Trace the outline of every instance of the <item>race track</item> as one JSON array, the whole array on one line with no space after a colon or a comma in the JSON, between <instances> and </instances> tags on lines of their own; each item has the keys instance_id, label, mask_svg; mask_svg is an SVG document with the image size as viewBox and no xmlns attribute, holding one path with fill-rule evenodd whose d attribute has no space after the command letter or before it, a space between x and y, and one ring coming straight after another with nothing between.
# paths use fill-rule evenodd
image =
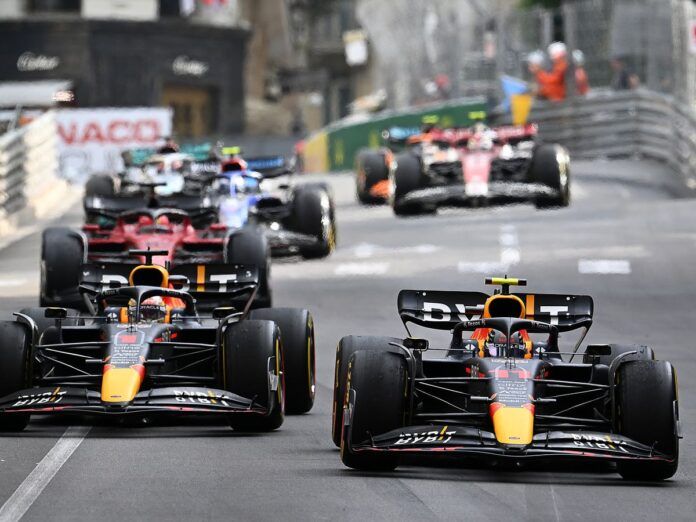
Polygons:
<instances>
[{"instance_id":1,"label":"race track","mask_svg":"<svg viewBox=\"0 0 696 522\"><path fill-rule=\"evenodd\" d=\"M397 220L386 207L361 208L354 202L352 180L347 176L330 177L337 200L339 248L330 259L310 262L279 261L272 270L277 305L308 307L314 315L317 333L318 401L310 415L289 418L278 432L262 435L235 435L227 426L175 425L131 427L75 421L35 420L24 433L0 435L0 521L25 512L23 520L365 520L548 520L579 521L608 520L653 521L694 520L696 460L696 203L673 197L674 179L660 167L646 162L577 162L574 166L574 198L570 209L539 211L530 206L443 212L437 216ZM673 479L658 485L627 483L606 468L521 469L470 468L447 465L425 467L405 466L387 475L359 473L343 467L329 436L334 349L341 336L352 333L393 335L403 331L394 306L399 288L484 290L483 276L507 274L528 278L530 289L541 292L590 293L596 300L595 324L587 341L652 344L659 358L671 360L678 371L683 438L679 471ZM37 302L40 234L34 233L0 251L0 308L3 316ZM78 225L81 211L76 208L60 222Z\"/></svg>"}]
</instances>

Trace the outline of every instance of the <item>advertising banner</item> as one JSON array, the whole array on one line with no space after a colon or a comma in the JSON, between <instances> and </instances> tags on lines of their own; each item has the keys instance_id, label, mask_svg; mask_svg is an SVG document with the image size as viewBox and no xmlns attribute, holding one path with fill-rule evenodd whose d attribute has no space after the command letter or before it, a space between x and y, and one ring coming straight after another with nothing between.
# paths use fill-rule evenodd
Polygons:
<instances>
[{"instance_id":1,"label":"advertising banner","mask_svg":"<svg viewBox=\"0 0 696 522\"><path fill-rule=\"evenodd\" d=\"M83 181L96 172L114 172L123 168L121 153L124 149L134 148L153 147L172 132L172 112L170 108L112 108L96 109L85 108L81 109L63 109L56 111L56 118L59 142L58 146L62 176L74 181Z\"/></svg>"}]
</instances>

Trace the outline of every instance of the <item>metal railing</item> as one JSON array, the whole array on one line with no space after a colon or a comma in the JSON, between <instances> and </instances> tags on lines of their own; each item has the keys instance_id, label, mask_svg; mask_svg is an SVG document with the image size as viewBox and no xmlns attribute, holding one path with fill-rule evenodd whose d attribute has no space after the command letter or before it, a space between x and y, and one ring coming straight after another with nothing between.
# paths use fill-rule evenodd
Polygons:
<instances>
[{"instance_id":1,"label":"metal railing","mask_svg":"<svg viewBox=\"0 0 696 522\"><path fill-rule=\"evenodd\" d=\"M542 140L560 143L566 147L574 158L588 158L644 157L656 160L668 165L682 176L685 186L691 190L696 190L696 113L669 96L642 89L628 91L594 91L590 97L575 98L562 103L536 102L528 120L539 125L539 133ZM502 122L510 117L506 116L497 119Z\"/></svg>"},{"instance_id":2,"label":"metal railing","mask_svg":"<svg viewBox=\"0 0 696 522\"><path fill-rule=\"evenodd\" d=\"M58 139L55 119L52 113L48 112L27 125L0 135L0 234L15 226L24 218L31 220L42 216L51 210L57 200L64 197L67 184L58 177Z\"/></svg>"}]
</instances>

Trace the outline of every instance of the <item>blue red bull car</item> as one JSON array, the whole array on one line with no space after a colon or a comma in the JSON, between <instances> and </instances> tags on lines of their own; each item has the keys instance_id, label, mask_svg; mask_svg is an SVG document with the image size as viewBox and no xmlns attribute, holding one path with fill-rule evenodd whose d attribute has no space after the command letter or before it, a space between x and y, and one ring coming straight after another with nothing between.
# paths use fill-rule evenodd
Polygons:
<instances>
[{"instance_id":1,"label":"blue red bull car","mask_svg":"<svg viewBox=\"0 0 696 522\"><path fill-rule=\"evenodd\" d=\"M314 400L314 328L311 315L305 309L249 309L258 288L258 272L254 266L238 265L225 267L224 288L214 279L208 283L172 273L164 266L153 264L153 258L167 253L153 250L132 252L134 256L146 256L146 262L132 267L120 265L126 278L122 283L112 272L107 283L103 276L109 269L101 264L85 267L80 289L90 310L86 313L59 307L26 308L15 314L15 320L0 323L0 431L24 430L32 416L69 414L148 417L163 415L202 415L227 419L235 429L262 431L276 429L282 424L285 412L302 413L310 410ZM247 297L240 308L218 307L207 317L199 313L196 297L213 285L213 292Z\"/></svg>"},{"instance_id":2,"label":"blue red bull car","mask_svg":"<svg viewBox=\"0 0 696 522\"><path fill-rule=\"evenodd\" d=\"M511 293L510 286L526 284L524 280L494 277L487 282L503 287L491 295L480 292L401 290L398 299L399 313L404 325L451 331L449 343L440 346L423 338L403 337L346 336L339 342L336 355L333 428L334 442L340 446L343 464L355 469L390 470L398 466L404 456L429 458L443 456L512 462L518 465L535 461L556 462L589 461L609 462L625 479L662 480L673 476L678 466L680 432L676 372L669 362L656 360L652 348L637 345L593 344L579 352L580 345L593 321L593 299L587 295ZM564 351L558 339L570 331L580 335L574 347Z\"/></svg>"}]
</instances>

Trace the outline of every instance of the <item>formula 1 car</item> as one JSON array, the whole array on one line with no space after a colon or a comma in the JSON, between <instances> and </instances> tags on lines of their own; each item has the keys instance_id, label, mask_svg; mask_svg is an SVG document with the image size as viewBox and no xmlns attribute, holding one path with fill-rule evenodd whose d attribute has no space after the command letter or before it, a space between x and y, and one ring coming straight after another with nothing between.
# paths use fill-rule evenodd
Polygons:
<instances>
[{"instance_id":1,"label":"formula 1 car","mask_svg":"<svg viewBox=\"0 0 696 522\"><path fill-rule=\"evenodd\" d=\"M314 399L314 334L312 318L308 311L300 309L248 309L257 285L255 267L239 265L228 268L226 293L251 295L243 309L216 308L207 323L197 312L195 295L172 286L197 286L171 274L164 267L151 264L151 259L157 252L133 252L148 257L147 264L133 267L125 287L113 282L105 289L97 273L86 272L80 288L94 307L89 315L78 315L78 311L61 308L30 308L15 314L15 321L0 321L0 431L18 431L26 427L31 415L54 414L131 415L148 417L163 414L223 415L235 429L259 431L274 430L282 424L285 412L303 413L311 409Z\"/></svg>"},{"instance_id":2,"label":"formula 1 car","mask_svg":"<svg viewBox=\"0 0 696 522\"><path fill-rule=\"evenodd\" d=\"M133 249L143 250L150 249L164 251L162 255L155 258L157 262L168 267L174 275L187 277L198 286L216 281L223 287L226 283L221 274L227 274L227 268L238 264L256 266L259 276L259 287L252 304L256 307L271 307L272 293L270 282L270 250L264 232L254 225L231 230L225 225L214 223L205 228L195 228L189 213L175 209L152 209L144 208L120 213L114 220L113 214L104 211L105 225L89 223L78 230L62 227L51 227L44 230L42 236L41 257L40 306L61 306L84 309L83 300L79 290L79 282L88 263L96 263L109 268L105 274L124 283L132 267L145 259L134 259L129 252ZM198 297L200 309L208 309L232 304L223 290L219 293L204 292Z\"/></svg>"},{"instance_id":3,"label":"formula 1 car","mask_svg":"<svg viewBox=\"0 0 696 522\"><path fill-rule=\"evenodd\" d=\"M477 206L501 203L532 202L539 208L568 206L570 199L570 181L569 158L567 151L561 145L536 143L536 125L496 127L492 128L479 123L468 129L444 129L432 128L422 133L390 140L405 144L406 149L390 158L383 150L360 155L358 170L358 193L373 199L388 199L396 215L409 215L431 213L444 206Z\"/></svg>"},{"instance_id":4,"label":"formula 1 car","mask_svg":"<svg viewBox=\"0 0 696 522\"><path fill-rule=\"evenodd\" d=\"M151 189L157 196L171 196L175 194L198 195L205 186L205 182L211 173L218 173L220 166L220 159L213 146L207 143L180 147L176 143L168 141L160 148L143 148L127 150L122 153L124 169L114 175L108 174L95 174L88 179L85 188L85 198L141 197L149 195Z\"/></svg>"},{"instance_id":5,"label":"formula 1 car","mask_svg":"<svg viewBox=\"0 0 696 522\"><path fill-rule=\"evenodd\" d=\"M327 257L335 248L336 232L335 208L330 188L325 183L294 183L294 166L287 163L283 156L261 157L246 160L240 157L236 148L223 149L223 155L228 149L233 153L222 162L222 174L218 176L212 190L219 196L220 221L233 228L250 223L262 226L266 232L274 257L299 254L306 259Z\"/></svg>"},{"instance_id":6,"label":"formula 1 car","mask_svg":"<svg viewBox=\"0 0 696 522\"><path fill-rule=\"evenodd\" d=\"M586 346L581 362L573 360L592 322L594 302L590 296L522 293L509 293L510 286L527 284L522 279L494 278L486 281L503 287L492 295L476 292L402 290L398 297L398 308L403 324L452 331L450 345L439 348L420 338L349 336L339 342L336 357L333 427L334 442L340 444L342 461L348 468L390 470L398 466L401 455L469 457L508 462L595 460L616 463L616 469L625 479L664 480L677 471L680 432L676 374L670 362L656 360L650 347L608 344ZM571 352L559 351L559 333L578 329L583 334ZM442 358L424 358L424 354L432 350L445 352Z\"/></svg>"}]
</instances>

